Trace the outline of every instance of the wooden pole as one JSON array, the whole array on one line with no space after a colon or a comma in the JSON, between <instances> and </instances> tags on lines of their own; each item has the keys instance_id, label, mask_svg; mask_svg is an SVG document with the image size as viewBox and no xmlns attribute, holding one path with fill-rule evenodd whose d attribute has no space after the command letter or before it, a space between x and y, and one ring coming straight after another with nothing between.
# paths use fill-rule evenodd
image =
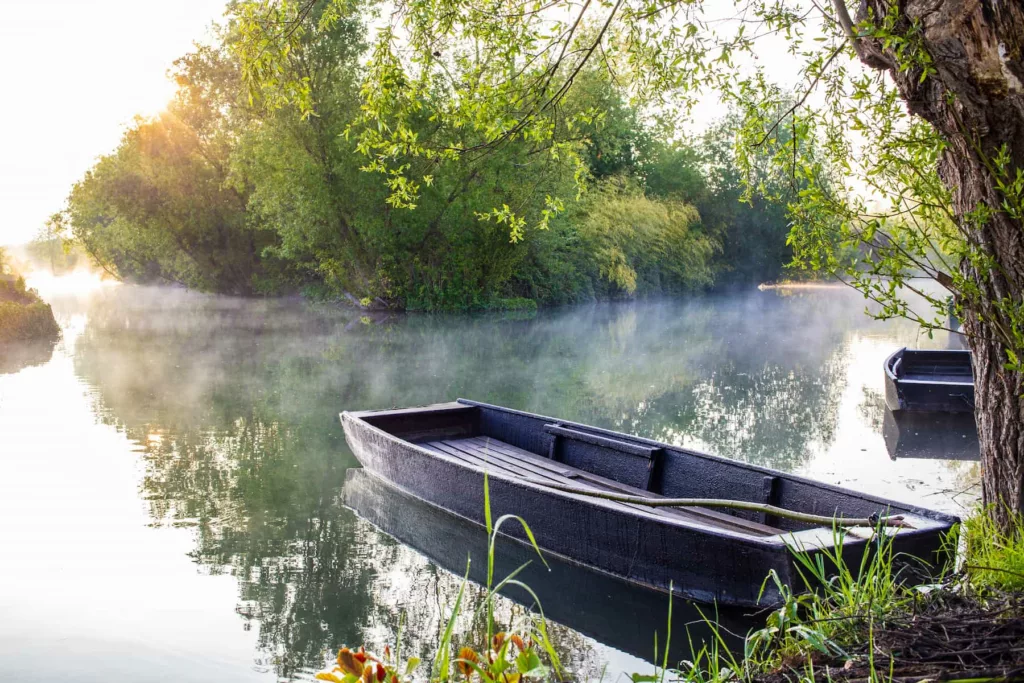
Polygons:
<instances>
[{"instance_id":1,"label":"wooden pole","mask_svg":"<svg viewBox=\"0 0 1024 683\"><path fill-rule=\"evenodd\" d=\"M839 515L831 517L793 511L771 505L737 500L705 498L649 498L640 496L585 489L547 481L540 481L527 477L526 480L537 485L573 494L650 507L715 507L753 511L801 522L830 527L875 527L882 526L914 529L912 525L908 524L901 515L882 516L863 518L849 518Z\"/></svg>"}]
</instances>

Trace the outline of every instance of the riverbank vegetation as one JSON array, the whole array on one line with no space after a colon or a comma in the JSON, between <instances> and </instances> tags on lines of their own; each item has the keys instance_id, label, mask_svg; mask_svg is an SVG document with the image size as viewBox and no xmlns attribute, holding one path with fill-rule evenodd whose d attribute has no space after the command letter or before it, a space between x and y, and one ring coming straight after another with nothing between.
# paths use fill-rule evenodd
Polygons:
<instances>
[{"instance_id":1,"label":"riverbank vegetation","mask_svg":"<svg viewBox=\"0 0 1024 683\"><path fill-rule=\"evenodd\" d=\"M55 233L70 236L108 271L133 282L176 282L198 290L244 295L304 292L317 298L344 299L362 306L416 310L465 310L562 304L598 299L678 293L776 278L792 256L786 243L788 193L770 193L785 186L783 176L763 175L764 189L741 202L746 187L731 145L739 120L730 118L691 138L660 124L630 104L630 93L604 69L583 69L573 89L543 117L555 138L510 140L495 151L485 150L489 133L448 116L453 92L440 81L425 83L415 92L406 143L395 141L388 170L366 158L363 134L364 101L405 85L366 81L367 64L381 57L367 49L363 13L355 12L324 24L321 3L296 22L297 41L279 67L278 82L302 82L301 101L289 101L268 86L254 97L243 74L244 21L236 17L216 31L215 41L179 58L172 71L179 90L163 114L131 124L117 149L102 158L71 191L66 210L52 221ZM438 151L427 161L412 152L413 142ZM446 150L481 146L482 154L450 154ZM393 168L417 173L415 184Z\"/></svg>"},{"instance_id":2,"label":"riverbank vegetation","mask_svg":"<svg viewBox=\"0 0 1024 683\"><path fill-rule=\"evenodd\" d=\"M838 552L827 563L813 562L797 553L807 585L783 592L786 601L768 616L765 627L747 634L742 653L731 653L716 644L704 647L674 673L683 679L697 683L721 683L736 679L761 683L835 681L879 682L968 681L983 683L1024 679L1024 600L1024 574L1019 571L1024 545L1024 526L1001 531L986 510L976 510L947 540L960 548L958 568L949 567L938 580L915 579L915 558L894 556L890 543L880 542L875 553L852 566ZM828 563L839 569L833 576L825 569Z\"/></svg>"},{"instance_id":3,"label":"riverbank vegetation","mask_svg":"<svg viewBox=\"0 0 1024 683\"><path fill-rule=\"evenodd\" d=\"M1009 683L1024 679L1024 572L1024 528L1001 532L984 510L978 510L950 534L949 542L962 548L957 568L949 567L936 580L931 572L919 572L919 560L893 555L891 541L881 536L874 553L864 555L853 565L843 556L841 543L834 553L814 559L794 551L806 585L781 588L784 603L768 612L763 626L747 633L738 649L732 636L718 629L709 605L707 622L713 635L702 643L690 639L691 659L671 663L667 655L671 638L689 638L689 634L671 633L671 604L668 630L653 636L654 673L632 675L634 683L681 681L688 683L823 683L830 680L863 683L923 683L927 681L970 681L974 683ZM508 627L527 630L528 636L511 636L489 621L482 644L453 644L450 627L444 631L429 673L432 681L518 682L522 680L572 680L571 673L560 670L558 653L545 645L542 597L532 594L538 611L531 619ZM316 676L321 680L354 682L361 680L405 681L420 661L397 663L388 647L381 662L360 648L358 666L352 663L353 651L342 647L335 667ZM507 583L508 579L487 586L488 601ZM449 624L453 624L461 609L461 591L452 608ZM492 557L496 537L492 529L490 545Z\"/></svg>"},{"instance_id":4,"label":"riverbank vegetation","mask_svg":"<svg viewBox=\"0 0 1024 683\"><path fill-rule=\"evenodd\" d=\"M11 342L56 340L60 333L60 329L54 317L50 306L42 301L36 293L27 287L23 278L13 272L7 264L4 252L0 248L0 344Z\"/></svg>"}]
</instances>

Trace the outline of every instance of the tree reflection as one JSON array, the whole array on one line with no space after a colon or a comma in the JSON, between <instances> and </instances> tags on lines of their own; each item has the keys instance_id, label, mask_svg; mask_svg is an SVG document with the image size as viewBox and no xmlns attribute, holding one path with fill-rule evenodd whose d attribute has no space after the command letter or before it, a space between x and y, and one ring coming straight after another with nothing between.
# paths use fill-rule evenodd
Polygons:
<instances>
[{"instance_id":1,"label":"tree reflection","mask_svg":"<svg viewBox=\"0 0 1024 683\"><path fill-rule=\"evenodd\" d=\"M51 359L57 340L39 340L41 341L11 342L0 345L0 374L8 374L17 372L25 368L44 364Z\"/></svg>"},{"instance_id":2,"label":"tree reflection","mask_svg":"<svg viewBox=\"0 0 1024 683\"><path fill-rule=\"evenodd\" d=\"M321 666L328 650L343 644L381 647L394 636L405 612L405 646L426 657L440 634L461 580L358 519L338 502L347 468L355 464L337 420L339 410L425 404L463 396L675 442L700 444L718 453L786 469L797 469L818 447L833 440L837 406L845 381L844 341L863 303L831 293L784 299L772 293L671 303L605 304L544 313L527 320L493 317L408 316L371 320L356 313L294 301L266 301L197 296L173 290L120 287L104 293L93 304L75 350L75 371L95 388L96 413L138 442L144 469L142 491L154 522L195 528L194 560L209 573L231 573L240 583L238 614L258 632L258 660L285 678ZM556 630L574 670L599 675L600 658L591 641L566 627ZM504 600L501 613L508 619L525 608ZM466 620L458 629L467 639L478 626Z\"/></svg>"}]
</instances>

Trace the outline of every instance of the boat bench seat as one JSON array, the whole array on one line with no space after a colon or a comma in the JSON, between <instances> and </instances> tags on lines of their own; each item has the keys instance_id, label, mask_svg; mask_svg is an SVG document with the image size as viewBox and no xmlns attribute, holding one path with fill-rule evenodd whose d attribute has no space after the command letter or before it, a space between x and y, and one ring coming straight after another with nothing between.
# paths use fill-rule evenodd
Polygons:
<instances>
[{"instance_id":1,"label":"boat bench seat","mask_svg":"<svg viewBox=\"0 0 1024 683\"><path fill-rule=\"evenodd\" d=\"M416 444L440 454L459 459L467 464L507 476L523 478L542 485L546 481L577 488L657 499L663 496L561 463L490 437L474 436L475 437L420 441ZM770 536L785 533L780 529L706 508L654 508L636 504L614 501L612 505L621 506L631 511L642 510L647 513L757 536Z\"/></svg>"}]
</instances>

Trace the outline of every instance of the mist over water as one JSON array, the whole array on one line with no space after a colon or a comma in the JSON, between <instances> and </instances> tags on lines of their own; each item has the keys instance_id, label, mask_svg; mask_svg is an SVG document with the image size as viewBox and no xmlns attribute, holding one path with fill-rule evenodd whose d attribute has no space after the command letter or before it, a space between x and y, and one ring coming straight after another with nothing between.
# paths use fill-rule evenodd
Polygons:
<instances>
[{"instance_id":1,"label":"mist over water","mask_svg":"<svg viewBox=\"0 0 1024 683\"><path fill-rule=\"evenodd\" d=\"M307 678L342 644L381 648L393 639L404 611L404 646L429 657L458 589L464 547L446 553L445 536L472 538L471 530L437 531L442 519L412 537L396 527L386 536L340 503L347 469L356 465L336 417L341 410L405 406L471 398L667 441L934 508L960 512L955 496L976 474L976 464L957 460L890 458L883 437L882 359L898 347L946 347L945 334L930 340L905 321L875 322L863 314L865 299L851 292L829 288L759 291L686 300L604 304L540 312L536 317L365 314L296 300L248 300L198 295L174 289L98 286L79 296L55 283L46 294L65 333L56 347L8 354L0 370L0 680L29 680L75 659L73 680L265 680ZM581 678L645 669L644 648L665 620L643 597L558 564L538 587L566 593L574 582L593 592L592 600L563 595L555 637ZM599 633L601 603L621 605L618 633ZM510 618L526 609L505 599L500 617ZM573 599L589 620L573 625ZM459 633L475 628L466 618Z\"/></svg>"}]
</instances>

